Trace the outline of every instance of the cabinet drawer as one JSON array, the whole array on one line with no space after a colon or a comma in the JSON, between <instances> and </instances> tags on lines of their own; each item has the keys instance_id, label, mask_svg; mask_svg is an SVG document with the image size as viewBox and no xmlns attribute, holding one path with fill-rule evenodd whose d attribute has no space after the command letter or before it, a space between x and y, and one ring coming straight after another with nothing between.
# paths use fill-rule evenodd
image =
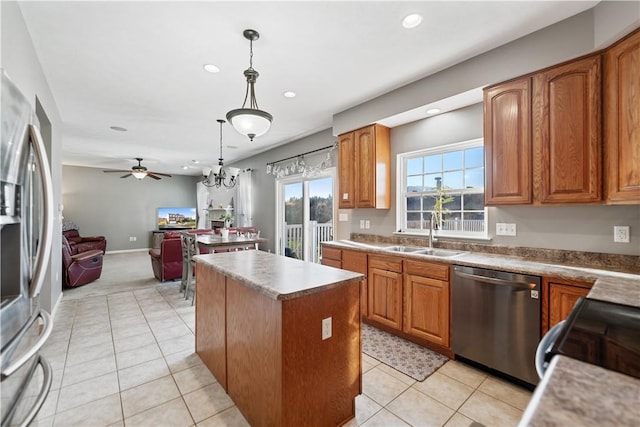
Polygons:
<instances>
[{"instance_id":1,"label":"cabinet drawer","mask_svg":"<svg viewBox=\"0 0 640 427\"><path fill-rule=\"evenodd\" d=\"M325 246L323 246L322 251L322 255L323 259L329 259L339 261L341 261L342 256L341 255L341 249L334 248Z\"/></svg>"},{"instance_id":2,"label":"cabinet drawer","mask_svg":"<svg viewBox=\"0 0 640 427\"><path fill-rule=\"evenodd\" d=\"M402 259L397 257L388 256L380 255L369 255L368 264L369 262L369 268L375 268L383 270L390 271L398 273L402 273Z\"/></svg>"},{"instance_id":3,"label":"cabinet drawer","mask_svg":"<svg viewBox=\"0 0 640 427\"><path fill-rule=\"evenodd\" d=\"M342 264L340 260L336 260L325 258L323 258L322 261L322 265L338 268L342 268Z\"/></svg>"},{"instance_id":4,"label":"cabinet drawer","mask_svg":"<svg viewBox=\"0 0 640 427\"><path fill-rule=\"evenodd\" d=\"M405 260L405 272L408 274L414 275L447 281L449 280L449 273L450 269L449 265L423 261Z\"/></svg>"}]
</instances>

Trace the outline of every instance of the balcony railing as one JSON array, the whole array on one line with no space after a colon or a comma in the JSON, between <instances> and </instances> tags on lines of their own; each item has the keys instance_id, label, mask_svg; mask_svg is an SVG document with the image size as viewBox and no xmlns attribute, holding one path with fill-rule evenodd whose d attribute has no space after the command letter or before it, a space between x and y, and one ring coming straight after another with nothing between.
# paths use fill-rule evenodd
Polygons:
<instances>
[{"instance_id":1,"label":"balcony railing","mask_svg":"<svg viewBox=\"0 0 640 427\"><path fill-rule=\"evenodd\" d=\"M333 227L332 223L322 223L320 224L315 221L309 221L309 233L311 240L310 253L310 257L309 261L316 263L320 262L321 254L321 243L325 241L329 241L333 239ZM285 229L285 235L283 240L285 243L285 247L289 249L296 258L302 259L304 254L303 241L303 224L286 224Z\"/></svg>"}]
</instances>

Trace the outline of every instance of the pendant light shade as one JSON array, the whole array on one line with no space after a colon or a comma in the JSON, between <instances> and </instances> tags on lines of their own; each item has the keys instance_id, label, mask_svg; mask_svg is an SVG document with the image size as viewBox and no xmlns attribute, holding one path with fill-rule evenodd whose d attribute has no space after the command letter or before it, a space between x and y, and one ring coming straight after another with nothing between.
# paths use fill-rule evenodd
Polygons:
<instances>
[{"instance_id":1,"label":"pendant light shade","mask_svg":"<svg viewBox=\"0 0 640 427\"><path fill-rule=\"evenodd\" d=\"M255 137L263 135L270 129L272 118L271 114L261 110L255 109L240 108L231 111L226 115L227 119L240 134L245 135L252 141Z\"/></svg>"},{"instance_id":2,"label":"pendant light shade","mask_svg":"<svg viewBox=\"0 0 640 427\"><path fill-rule=\"evenodd\" d=\"M247 82L245 97L242 108L232 110L227 113L226 118L239 133L247 136L252 142L255 137L263 135L269 130L273 119L272 115L265 111L259 109L255 95L255 84L259 74L252 66L252 61L253 53L252 46L253 42L259 38L259 33L254 30L248 29L243 32L244 37L250 41L250 61L249 68L243 72ZM246 104L249 100L249 105Z\"/></svg>"}]
</instances>

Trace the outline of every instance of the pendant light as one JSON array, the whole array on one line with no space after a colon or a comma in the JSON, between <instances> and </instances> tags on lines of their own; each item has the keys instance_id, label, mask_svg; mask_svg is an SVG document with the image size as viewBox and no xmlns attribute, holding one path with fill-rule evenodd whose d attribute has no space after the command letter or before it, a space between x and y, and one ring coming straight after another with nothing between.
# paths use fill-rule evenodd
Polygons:
<instances>
[{"instance_id":1,"label":"pendant light","mask_svg":"<svg viewBox=\"0 0 640 427\"><path fill-rule=\"evenodd\" d=\"M259 109L255 96L255 91L254 86L259 74L252 66L253 50L252 51L253 42L259 38L259 33L251 29L246 29L243 33L244 37L250 41L250 57L249 68L244 71L247 82L245 97L243 104L241 108L232 110L227 113L226 118L239 133L247 136L252 142L255 137L265 134L269 129L273 119L272 115L265 111ZM246 105L249 98L249 106Z\"/></svg>"},{"instance_id":2,"label":"pendant light","mask_svg":"<svg viewBox=\"0 0 640 427\"><path fill-rule=\"evenodd\" d=\"M230 167L225 169L223 166L222 149L222 125L227 122L222 119L217 119L217 121L220 125L220 155L218 164L212 168L203 168L203 178L202 183L206 186L219 188L223 186L228 189L234 188L238 181L237 178L240 172L239 168Z\"/></svg>"}]
</instances>

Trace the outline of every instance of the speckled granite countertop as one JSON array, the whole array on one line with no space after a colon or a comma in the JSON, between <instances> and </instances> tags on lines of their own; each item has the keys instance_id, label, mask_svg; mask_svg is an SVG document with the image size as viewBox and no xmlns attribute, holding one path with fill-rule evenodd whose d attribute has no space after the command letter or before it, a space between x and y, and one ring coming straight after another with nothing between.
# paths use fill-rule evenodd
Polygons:
<instances>
[{"instance_id":1,"label":"speckled granite countertop","mask_svg":"<svg viewBox=\"0 0 640 427\"><path fill-rule=\"evenodd\" d=\"M612 371L564 356L556 356L552 360L543 378L537 387L519 425L524 426L637 426L640 419L640 379ZM332 247L364 251L409 258L429 260L452 264L471 266L584 281L594 283L588 298L640 307L640 275L532 261L523 258L472 252L468 252L452 257L439 257L415 254L390 252L384 248L392 245L361 243L344 240L324 243Z\"/></svg>"},{"instance_id":2,"label":"speckled granite countertop","mask_svg":"<svg viewBox=\"0 0 640 427\"><path fill-rule=\"evenodd\" d=\"M261 293L277 300L286 300L325 290L355 281L360 281L364 276L360 274L317 264L302 261L257 250L200 255L194 257L197 263L201 263L256 290Z\"/></svg>"},{"instance_id":3,"label":"speckled granite countertop","mask_svg":"<svg viewBox=\"0 0 640 427\"><path fill-rule=\"evenodd\" d=\"M629 376L563 356L554 356L543 379L536 389L519 425L525 426L637 426L640 419L640 380Z\"/></svg>"},{"instance_id":4,"label":"speckled granite countertop","mask_svg":"<svg viewBox=\"0 0 640 427\"><path fill-rule=\"evenodd\" d=\"M629 305L640 306L640 275L595 269L554 264L528 260L524 258L473 252L462 252L458 255L450 257L443 257L419 254L391 252L385 248L393 244L383 244L363 243L346 240L323 242L324 245L337 248L355 250L414 259L428 260L451 264L493 269L519 273L553 277L595 283L589 295L590 298L600 299Z\"/></svg>"}]
</instances>

